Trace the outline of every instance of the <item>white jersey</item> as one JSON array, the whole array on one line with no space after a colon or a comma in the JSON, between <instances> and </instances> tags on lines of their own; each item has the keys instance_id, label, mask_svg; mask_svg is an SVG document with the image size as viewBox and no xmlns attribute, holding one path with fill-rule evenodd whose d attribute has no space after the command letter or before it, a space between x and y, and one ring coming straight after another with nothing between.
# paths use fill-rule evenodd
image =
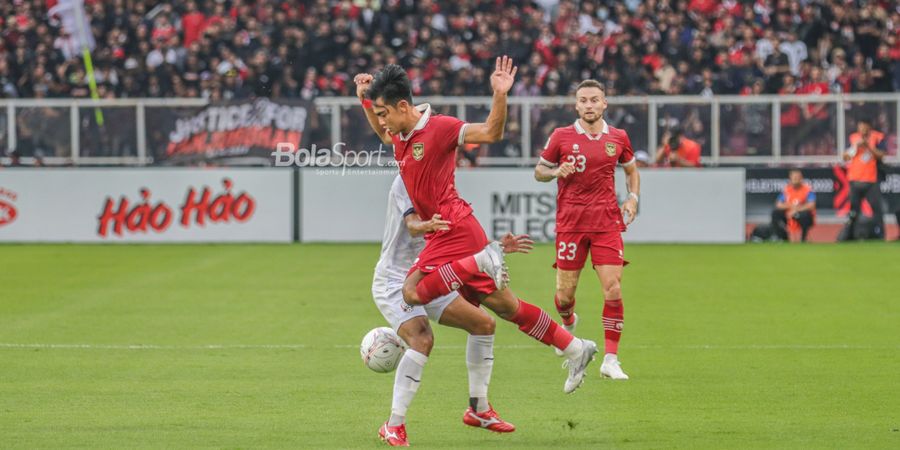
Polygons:
<instances>
[{"instance_id":1,"label":"white jersey","mask_svg":"<svg viewBox=\"0 0 900 450\"><path fill-rule=\"evenodd\" d=\"M424 238L411 236L405 224L405 216L414 213L413 206L400 176L398 174L393 182L389 193L385 226L380 257L375 270L375 281L403 284L409 270L418 256L425 246Z\"/></svg>"}]
</instances>

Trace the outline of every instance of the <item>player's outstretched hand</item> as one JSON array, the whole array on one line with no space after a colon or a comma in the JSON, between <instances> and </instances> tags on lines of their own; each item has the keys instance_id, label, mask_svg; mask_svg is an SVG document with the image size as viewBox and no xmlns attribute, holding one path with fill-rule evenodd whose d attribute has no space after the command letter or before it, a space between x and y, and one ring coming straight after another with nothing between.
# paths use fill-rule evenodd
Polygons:
<instances>
[{"instance_id":1,"label":"player's outstretched hand","mask_svg":"<svg viewBox=\"0 0 900 450\"><path fill-rule=\"evenodd\" d=\"M360 99L364 98L366 92L374 79L373 75L366 73L358 74L354 77L354 82L357 88L357 95Z\"/></svg>"},{"instance_id":2,"label":"player's outstretched hand","mask_svg":"<svg viewBox=\"0 0 900 450\"><path fill-rule=\"evenodd\" d=\"M511 233L507 233L500 241L500 243L503 248L504 253L510 254L511 253L529 253L533 248L534 241L526 234L518 235L514 235Z\"/></svg>"},{"instance_id":3,"label":"player's outstretched hand","mask_svg":"<svg viewBox=\"0 0 900 450\"><path fill-rule=\"evenodd\" d=\"M576 169L574 164L570 162L565 162L556 169L554 174L556 178L565 178L570 175L576 172Z\"/></svg>"},{"instance_id":4,"label":"player's outstretched hand","mask_svg":"<svg viewBox=\"0 0 900 450\"><path fill-rule=\"evenodd\" d=\"M623 213L625 216L625 226L630 225L634 220L636 216L637 202L632 198L627 199L622 207Z\"/></svg>"},{"instance_id":5,"label":"player's outstretched hand","mask_svg":"<svg viewBox=\"0 0 900 450\"><path fill-rule=\"evenodd\" d=\"M445 231L450 229L451 222L442 219L440 214L434 214L431 219L424 224L425 232L427 233L439 231Z\"/></svg>"},{"instance_id":6,"label":"player's outstretched hand","mask_svg":"<svg viewBox=\"0 0 900 450\"><path fill-rule=\"evenodd\" d=\"M513 66L513 60L505 55L496 59L495 70L490 77L492 89L494 93L505 94L510 90L514 82L514 78L517 71L517 66Z\"/></svg>"}]
</instances>

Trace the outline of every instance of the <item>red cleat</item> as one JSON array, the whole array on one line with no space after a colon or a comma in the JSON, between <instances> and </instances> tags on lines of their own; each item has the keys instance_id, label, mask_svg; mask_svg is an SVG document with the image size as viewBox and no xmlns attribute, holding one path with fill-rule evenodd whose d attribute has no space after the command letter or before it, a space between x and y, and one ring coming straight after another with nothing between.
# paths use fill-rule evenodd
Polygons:
<instances>
[{"instance_id":1,"label":"red cleat","mask_svg":"<svg viewBox=\"0 0 900 450\"><path fill-rule=\"evenodd\" d=\"M381 439L390 446L401 447L409 447L409 445L405 429L405 423L398 426L388 426L386 421L380 429L378 433Z\"/></svg>"},{"instance_id":2,"label":"red cleat","mask_svg":"<svg viewBox=\"0 0 900 450\"><path fill-rule=\"evenodd\" d=\"M491 431L499 433L507 433L515 431L515 426L501 419L493 408L489 404L489 410L481 413L476 413L472 407L468 408L463 417L463 422L467 425L475 427L484 428Z\"/></svg>"}]
</instances>

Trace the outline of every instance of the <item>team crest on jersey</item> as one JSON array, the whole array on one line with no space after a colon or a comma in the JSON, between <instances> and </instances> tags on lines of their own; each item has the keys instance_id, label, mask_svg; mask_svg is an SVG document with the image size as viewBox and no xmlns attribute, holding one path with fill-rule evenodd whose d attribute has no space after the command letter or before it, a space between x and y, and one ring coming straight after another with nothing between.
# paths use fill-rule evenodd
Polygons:
<instances>
[{"instance_id":1,"label":"team crest on jersey","mask_svg":"<svg viewBox=\"0 0 900 450\"><path fill-rule=\"evenodd\" d=\"M616 152L616 144L611 142L607 142L605 145L606 154L611 157L615 156Z\"/></svg>"},{"instance_id":2,"label":"team crest on jersey","mask_svg":"<svg viewBox=\"0 0 900 450\"><path fill-rule=\"evenodd\" d=\"M413 149L412 154L413 158L418 161L422 159L424 156L424 143L414 143L413 145Z\"/></svg>"},{"instance_id":3,"label":"team crest on jersey","mask_svg":"<svg viewBox=\"0 0 900 450\"><path fill-rule=\"evenodd\" d=\"M575 152L575 153L579 152L579 145L577 144L573 144L573 152Z\"/></svg>"}]
</instances>

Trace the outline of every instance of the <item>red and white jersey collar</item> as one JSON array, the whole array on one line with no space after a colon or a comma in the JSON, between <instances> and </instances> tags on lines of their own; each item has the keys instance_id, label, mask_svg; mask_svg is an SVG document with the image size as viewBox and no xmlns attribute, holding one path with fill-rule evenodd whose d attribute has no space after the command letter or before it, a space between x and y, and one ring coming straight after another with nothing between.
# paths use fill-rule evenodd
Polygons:
<instances>
[{"instance_id":1,"label":"red and white jersey collar","mask_svg":"<svg viewBox=\"0 0 900 450\"><path fill-rule=\"evenodd\" d=\"M411 137L414 132L422 129L426 126L428 121L430 118L432 110L430 104L424 103L415 107L418 111L422 113L421 117L417 122L414 128L406 135L402 133L398 133L398 136L401 141L408 141Z\"/></svg>"},{"instance_id":2,"label":"red and white jersey collar","mask_svg":"<svg viewBox=\"0 0 900 450\"><path fill-rule=\"evenodd\" d=\"M603 134L609 134L609 129L608 125L605 120L601 119L603 126L601 132L597 135L593 135L587 132L582 126L579 119L574 122L574 127L577 133L584 135L590 140L600 140Z\"/></svg>"}]
</instances>

